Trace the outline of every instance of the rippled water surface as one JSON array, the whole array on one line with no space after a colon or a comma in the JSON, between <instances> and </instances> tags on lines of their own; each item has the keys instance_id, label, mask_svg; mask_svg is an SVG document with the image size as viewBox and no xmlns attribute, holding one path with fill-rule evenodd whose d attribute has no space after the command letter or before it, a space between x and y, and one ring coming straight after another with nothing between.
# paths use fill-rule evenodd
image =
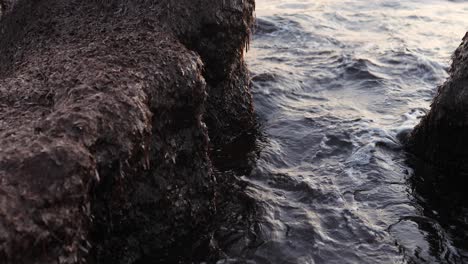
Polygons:
<instances>
[{"instance_id":1,"label":"rippled water surface","mask_svg":"<svg viewBox=\"0 0 468 264\"><path fill-rule=\"evenodd\" d=\"M251 174L244 177L249 183L248 192L257 202L261 212L258 243L242 248L232 247L233 259L259 263L468 263L467 242L457 240L452 233L468 231L457 229L453 232L437 220L438 208L428 210L423 198L416 194L410 179L414 171L406 163L407 154L403 150L398 138L409 131L427 110L436 88L446 78L451 54L458 45L468 28L468 2L461 1L307 0L257 0L257 28L247 59L253 77L255 104L267 141Z\"/></svg>"}]
</instances>

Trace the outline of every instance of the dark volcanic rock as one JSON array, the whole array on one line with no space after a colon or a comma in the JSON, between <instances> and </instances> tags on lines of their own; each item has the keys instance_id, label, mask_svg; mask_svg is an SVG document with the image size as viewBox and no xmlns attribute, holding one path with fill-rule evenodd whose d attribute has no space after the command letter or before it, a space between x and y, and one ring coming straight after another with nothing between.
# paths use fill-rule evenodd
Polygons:
<instances>
[{"instance_id":1,"label":"dark volcanic rock","mask_svg":"<svg viewBox=\"0 0 468 264\"><path fill-rule=\"evenodd\" d=\"M232 0L228 1L205 0L195 1L93 1L59 0L26 1L0 0L3 12L0 26L0 263L136 263L149 255L152 263L177 262L194 256L197 246L209 240L212 217L216 214L216 179L209 156L209 139L204 120L209 124L210 136L219 144L249 130L254 126L248 76L243 59L243 51L248 42L249 30L252 23L253 1Z\"/></svg>"},{"instance_id":2,"label":"dark volcanic rock","mask_svg":"<svg viewBox=\"0 0 468 264\"><path fill-rule=\"evenodd\" d=\"M438 93L433 102L429 113L423 118L421 122L414 130L410 136L409 141L409 148L426 161L436 166L443 168L449 174L464 174L468 173L468 82L468 33L464 38L462 43L453 56L453 62L450 71L450 78L439 88Z\"/></svg>"}]
</instances>

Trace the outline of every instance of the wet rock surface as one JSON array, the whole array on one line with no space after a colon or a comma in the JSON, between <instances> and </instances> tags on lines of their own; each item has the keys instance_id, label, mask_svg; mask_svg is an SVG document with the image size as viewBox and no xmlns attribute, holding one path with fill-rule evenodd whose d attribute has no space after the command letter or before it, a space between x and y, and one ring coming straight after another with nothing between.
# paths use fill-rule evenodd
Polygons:
<instances>
[{"instance_id":1,"label":"wet rock surface","mask_svg":"<svg viewBox=\"0 0 468 264\"><path fill-rule=\"evenodd\" d=\"M190 0L178 1L178 5L169 0L164 4L170 7L171 12L163 14L164 20L179 37L183 43L200 54L205 66L204 75L207 82L208 96L206 120L210 133L210 138L216 145L229 143L246 134L253 133L252 129L255 125L255 118L250 114L253 110L252 99L250 92L250 82L244 59L244 51L248 48L252 27L254 22L253 13L255 5L253 0L246 1L234 0L222 1L200 0L195 3ZM219 12L211 12L216 9ZM184 17L183 21L179 17Z\"/></svg>"},{"instance_id":2,"label":"wet rock surface","mask_svg":"<svg viewBox=\"0 0 468 264\"><path fill-rule=\"evenodd\" d=\"M444 230L450 237L455 247L460 249L456 259L449 255L445 256L447 263L464 263L468 258L468 236L465 231L468 227L467 217L468 211L468 195L465 189L464 177L468 174L468 154L466 137L468 129L468 32L463 39L462 43L453 54L451 67L449 71L449 77L443 85L439 87L437 94L433 101L429 112L414 129L405 140L410 151L415 155L409 157L408 162L414 170L414 174L411 178L412 189L418 202L423 210L424 215L430 219L435 219L440 227L438 232L443 233L439 230ZM437 240L431 237L432 247L442 252L450 252L451 248L443 248L442 244L436 242Z\"/></svg>"},{"instance_id":3,"label":"wet rock surface","mask_svg":"<svg viewBox=\"0 0 468 264\"><path fill-rule=\"evenodd\" d=\"M170 263L206 257L198 249L211 241L220 204L229 201L220 190L234 183L228 179L219 179L223 174L214 171L210 157L210 137L216 147L252 129L255 123L253 118L248 76L243 57L252 21L253 1L214 1L202 0L197 4L187 1L70 1L44 0L40 1L3 1L0 27L0 259L8 263Z\"/></svg>"},{"instance_id":4,"label":"wet rock surface","mask_svg":"<svg viewBox=\"0 0 468 264\"><path fill-rule=\"evenodd\" d=\"M409 140L409 147L421 158L434 166L442 168L450 175L464 175L468 173L468 152L466 135L468 131L468 33L463 39L462 43L453 55L453 60L448 79L443 85L439 87L438 92L431 106L430 112L424 117L420 123L411 134Z\"/></svg>"}]
</instances>

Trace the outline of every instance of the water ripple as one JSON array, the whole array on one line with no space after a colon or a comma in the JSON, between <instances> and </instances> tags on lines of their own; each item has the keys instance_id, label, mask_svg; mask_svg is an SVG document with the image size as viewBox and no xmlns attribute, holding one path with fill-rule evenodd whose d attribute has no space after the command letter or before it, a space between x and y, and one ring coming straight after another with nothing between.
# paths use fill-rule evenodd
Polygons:
<instances>
[{"instance_id":1,"label":"water ripple","mask_svg":"<svg viewBox=\"0 0 468 264\"><path fill-rule=\"evenodd\" d=\"M252 48L248 55L248 63L252 72L253 90L256 109L268 139L251 174L243 179L248 182L248 193L257 201L261 214L257 239L253 245L243 241L229 254L233 258L221 263L453 263L468 262L468 244L455 236L458 226L467 226L468 212L459 209L452 229L438 220L448 213L441 206L429 211L427 191L419 184L413 185L413 171L407 164L407 156L402 149L401 143L428 108L436 87L446 79L450 55L466 31L468 3L464 1L420 0L391 1L387 0L370 1L360 0L341 1L333 0L257 0L257 24Z\"/></svg>"}]
</instances>

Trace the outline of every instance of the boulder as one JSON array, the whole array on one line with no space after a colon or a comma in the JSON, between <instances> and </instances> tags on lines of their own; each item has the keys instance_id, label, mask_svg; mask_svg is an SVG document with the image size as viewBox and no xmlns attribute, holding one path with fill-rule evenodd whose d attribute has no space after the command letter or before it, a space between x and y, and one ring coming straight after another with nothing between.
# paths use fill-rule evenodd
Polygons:
<instances>
[{"instance_id":1,"label":"boulder","mask_svg":"<svg viewBox=\"0 0 468 264\"><path fill-rule=\"evenodd\" d=\"M242 54L248 42L253 13L253 1L240 0L222 1L211 0L149 1L3 0L0 27L0 257L1 263L140 263L149 256L152 263L179 262L196 257L198 247L209 240L217 205L217 182L210 156L210 138L214 139L212 144L222 144L255 127L247 72Z\"/></svg>"},{"instance_id":2,"label":"boulder","mask_svg":"<svg viewBox=\"0 0 468 264\"><path fill-rule=\"evenodd\" d=\"M453 61L449 73L450 75L447 81L440 87L428 113L421 121L411 134L408 140L408 145L411 151L426 162L443 169L448 174L465 175L468 171L468 73L468 32L462 43L453 55Z\"/></svg>"}]
</instances>

